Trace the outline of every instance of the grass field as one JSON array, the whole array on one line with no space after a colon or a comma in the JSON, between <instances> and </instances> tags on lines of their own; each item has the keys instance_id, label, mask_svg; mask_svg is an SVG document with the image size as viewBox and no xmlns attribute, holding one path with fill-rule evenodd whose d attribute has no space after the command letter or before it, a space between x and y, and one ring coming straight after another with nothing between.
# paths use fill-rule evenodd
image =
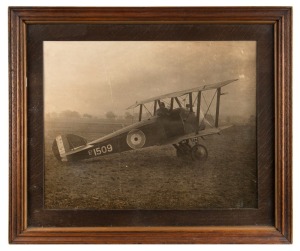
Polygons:
<instances>
[{"instance_id":1,"label":"grass field","mask_svg":"<svg viewBox=\"0 0 300 251\"><path fill-rule=\"evenodd\" d=\"M58 134L71 133L84 137L88 140L93 140L120 128L121 124L115 124L80 121L54 121L45 122L45 207L51 209L191 209L214 208L257 208L257 180L256 157L255 127L250 125L234 126L223 131L221 135L207 136L202 143L207 147L209 155L208 160L204 163L187 162L177 158L175 150L172 146L153 147L116 154L75 163L62 163L56 160L51 150L52 142Z\"/></svg>"}]
</instances>

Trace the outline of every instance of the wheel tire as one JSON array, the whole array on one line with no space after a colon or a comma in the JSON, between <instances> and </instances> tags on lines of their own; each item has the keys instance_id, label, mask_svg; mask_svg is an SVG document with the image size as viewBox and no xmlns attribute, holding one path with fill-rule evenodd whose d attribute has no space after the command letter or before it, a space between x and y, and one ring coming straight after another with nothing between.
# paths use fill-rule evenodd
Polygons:
<instances>
[{"instance_id":1,"label":"wheel tire","mask_svg":"<svg viewBox=\"0 0 300 251\"><path fill-rule=\"evenodd\" d=\"M208 156L208 152L206 147L200 144L198 144L194 146L193 145L191 153L192 157L193 160L196 161L203 161L207 160Z\"/></svg>"}]
</instances>

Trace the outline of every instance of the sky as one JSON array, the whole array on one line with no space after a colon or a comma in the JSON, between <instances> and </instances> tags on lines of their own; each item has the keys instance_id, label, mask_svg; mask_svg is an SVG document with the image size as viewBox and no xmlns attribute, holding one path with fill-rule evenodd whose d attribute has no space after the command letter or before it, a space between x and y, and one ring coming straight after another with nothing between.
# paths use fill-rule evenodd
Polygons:
<instances>
[{"instance_id":1,"label":"sky","mask_svg":"<svg viewBox=\"0 0 300 251\"><path fill-rule=\"evenodd\" d=\"M76 41L44 41L44 81L45 113L60 112L64 110L72 110L97 116L102 116L110 110L119 115L123 115L128 107L137 101L168 93L236 78L240 79L222 89L230 95L222 96L221 103L221 114L227 115L248 117L255 114L256 86L256 41L186 41L164 42L124 41L117 42L95 41L88 42Z\"/></svg>"}]
</instances>

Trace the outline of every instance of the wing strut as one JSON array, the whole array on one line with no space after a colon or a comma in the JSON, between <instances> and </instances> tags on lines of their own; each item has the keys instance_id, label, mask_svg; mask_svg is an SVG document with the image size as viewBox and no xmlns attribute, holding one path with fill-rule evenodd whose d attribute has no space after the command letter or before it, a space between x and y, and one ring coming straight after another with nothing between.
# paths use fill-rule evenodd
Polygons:
<instances>
[{"instance_id":1,"label":"wing strut","mask_svg":"<svg viewBox=\"0 0 300 251\"><path fill-rule=\"evenodd\" d=\"M175 99L179 107L182 108L182 106L178 98L179 97L175 97Z\"/></svg>"},{"instance_id":2,"label":"wing strut","mask_svg":"<svg viewBox=\"0 0 300 251\"><path fill-rule=\"evenodd\" d=\"M192 96L192 92L190 92L189 95L189 108L190 112L193 112L193 103L192 98L193 100Z\"/></svg>"},{"instance_id":3,"label":"wing strut","mask_svg":"<svg viewBox=\"0 0 300 251\"><path fill-rule=\"evenodd\" d=\"M197 95L197 125L196 134L198 134L200 125L200 111L201 107L200 109L201 103L201 91L199 91Z\"/></svg>"},{"instance_id":4,"label":"wing strut","mask_svg":"<svg viewBox=\"0 0 300 251\"><path fill-rule=\"evenodd\" d=\"M174 98L171 98L170 110L172 111L173 110L174 102Z\"/></svg>"},{"instance_id":5,"label":"wing strut","mask_svg":"<svg viewBox=\"0 0 300 251\"><path fill-rule=\"evenodd\" d=\"M143 104L140 105L139 117L139 121L141 121L142 117Z\"/></svg>"},{"instance_id":6,"label":"wing strut","mask_svg":"<svg viewBox=\"0 0 300 251\"><path fill-rule=\"evenodd\" d=\"M217 94L216 109L216 113L215 122L215 126L217 129L219 122L219 116L220 100L221 92L221 88L219 88L221 87L217 88Z\"/></svg>"},{"instance_id":7,"label":"wing strut","mask_svg":"<svg viewBox=\"0 0 300 251\"><path fill-rule=\"evenodd\" d=\"M155 117L156 113L157 105L157 100L155 100L154 103L154 110L153 114Z\"/></svg>"}]
</instances>

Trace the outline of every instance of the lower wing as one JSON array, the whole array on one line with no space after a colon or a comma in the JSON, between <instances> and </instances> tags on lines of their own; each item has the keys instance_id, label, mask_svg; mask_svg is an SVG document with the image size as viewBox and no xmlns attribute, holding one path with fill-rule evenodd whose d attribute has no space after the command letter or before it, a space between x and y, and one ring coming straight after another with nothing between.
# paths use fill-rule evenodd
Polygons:
<instances>
[{"instance_id":1,"label":"lower wing","mask_svg":"<svg viewBox=\"0 0 300 251\"><path fill-rule=\"evenodd\" d=\"M170 139L162 144L168 144L175 144L184 140L201 137L215 134L219 134L221 131L226 129L232 126L233 125L230 125L226 126L215 128L216 127L202 130L197 133L196 132L184 135L179 137L175 137Z\"/></svg>"}]
</instances>

